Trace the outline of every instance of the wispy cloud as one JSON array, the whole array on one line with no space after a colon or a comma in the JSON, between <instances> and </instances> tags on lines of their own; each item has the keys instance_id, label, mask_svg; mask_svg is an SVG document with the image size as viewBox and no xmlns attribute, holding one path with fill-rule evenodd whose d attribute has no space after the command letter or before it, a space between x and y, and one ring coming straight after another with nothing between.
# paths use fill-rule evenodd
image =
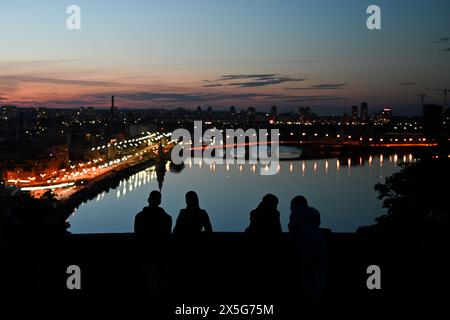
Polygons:
<instances>
[{"instance_id":1,"label":"wispy cloud","mask_svg":"<svg viewBox=\"0 0 450 320\"><path fill-rule=\"evenodd\" d=\"M441 37L434 41L436 43L441 43L448 42L450 39L450 37Z\"/></svg>"},{"instance_id":2,"label":"wispy cloud","mask_svg":"<svg viewBox=\"0 0 450 320\"><path fill-rule=\"evenodd\" d=\"M441 51L447 52L450 52L450 47L448 48L446 48Z\"/></svg>"},{"instance_id":3,"label":"wispy cloud","mask_svg":"<svg viewBox=\"0 0 450 320\"><path fill-rule=\"evenodd\" d=\"M405 86L409 86L418 84L415 82L406 81L408 82L401 82L400 85Z\"/></svg>"},{"instance_id":4,"label":"wispy cloud","mask_svg":"<svg viewBox=\"0 0 450 320\"><path fill-rule=\"evenodd\" d=\"M304 102L328 101L333 101L346 100L349 98L345 97L339 96L317 95L312 95L314 96L292 96L286 97L282 100L285 102L299 103Z\"/></svg>"},{"instance_id":5,"label":"wispy cloud","mask_svg":"<svg viewBox=\"0 0 450 320\"><path fill-rule=\"evenodd\" d=\"M285 88L288 90L331 90L342 89L348 86L344 83L323 83L321 84L313 85L308 87L292 88Z\"/></svg>"},{"instance_id":6,"label":"wispy cloud","mask_svg":"<svg viewBox=\"0 0 450 320\"><path fill-rule=\"evenodd\" d=\"M1 78L2 82L7 83L11 83L26 82L33 83L56 84L69 85L86 86L118 86L122 84L114 82L106 81L84 80L65 79L59 78L46 77L33 75L29 75L23 74L25 75L3 75Z\"/></svg>"},{"instance_id":7,"label":"wispy cloud","mask_svg":"<svg viewBox=\"0 0 450 320\"><path fill-rule=\"evenodd\" d=\"M116 94L116 97L131 101L142 101L164 103L177 103L200 102L211 102L223 100L242 100L260 98L273 98L277 96L271 94L249 93L234 94L222 93L213 94L205 93L172 93L150 92L136 92L134 93L128 93ZM95 98L104 98L104 95L99 95Z\"/></svg>"},{"instance_id":8,"label":"wispy cloud","mask_svg":"<svg viewBox=\"0 0 450 320\"><path fill-rule=\"evenodd\" d=\"M215 80L220 83L217 84L228 86L234 86L242 88L259 87L280 84L286 82L295 82L304 81L304 78L299 78L288 76L281 75L277 74L230 74L228 75L222 75L219 79ZM246 80L248 81L230 82L231 81L237 81L239 80Z\"/></svg>"},{"instance_id":9,"label":"wispy cloud","mask_svg":"<svg viewBox=\"0 0 450 320\"><path fill-rule=\"evenodd\" d=\"M222 75L220 79L218 79L218 81L223 80L221 81L235 80L254 79L261 79L272 78L278 75L276 74L236 74L232 75Z\"/></svg>"}]
</instances>

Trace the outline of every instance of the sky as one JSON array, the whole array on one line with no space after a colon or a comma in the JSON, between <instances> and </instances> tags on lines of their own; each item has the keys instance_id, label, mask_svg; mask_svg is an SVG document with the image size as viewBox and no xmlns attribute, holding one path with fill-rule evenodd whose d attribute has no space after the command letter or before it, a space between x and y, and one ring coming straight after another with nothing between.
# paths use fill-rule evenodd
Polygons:
<instances>
[{"instance_id":1,"label":"sky","mask_svg":"<svg viewBox=\"0 0 450 320\"><path fill-rule=\"evenodd\" d=\"M234 106L245 109L250 106L264 110L275 104L282 110L295 110L301 106L308 106L322 114L339 114L364 101L369 103L370 111L389 106L398 114L420 114L420 99L416 94L427 94L426 102L443 104L443 93L432 89L450 88L450 0L405 0L387 1L343 0L339 1L323 0L256 0L252 1L232 0L88 0L52 0L31 1L16 0L0 2L0 105L64 107L71 108L84 106L107 107L110 103L110 95L115 94L118 108L177 107L191 107L211 105L215 108ZM381 30L368 30L366 7L376 3L381 9ZM77 4L81 10L81 30L68 30L66 8Z\"/></svg>"}]
</instances>

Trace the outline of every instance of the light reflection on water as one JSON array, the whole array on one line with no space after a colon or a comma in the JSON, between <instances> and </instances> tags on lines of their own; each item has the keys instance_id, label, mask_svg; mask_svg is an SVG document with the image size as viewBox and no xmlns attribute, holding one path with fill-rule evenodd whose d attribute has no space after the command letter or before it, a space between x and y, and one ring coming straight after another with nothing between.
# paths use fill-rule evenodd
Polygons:
<instances>
[{"instance_id":1,"label":"light reflection on water","mask_svg":"<svg viewBox=\"0 0 450 320\"><path fill-rule=\"evenodd\" d=\"M208 211L215 231L242 231L247 227L249 220L249 212L256 207L264 194L271 193L277 195L280 201L279 207L283 227L286 232L289 213L289 201L296 195L301 194L306 196L312 206L316 207L322 214L322 226L340 232L353 232L359 226L373 223L374 218L384 213L373 187L377 182L383 182L386 177L399 170L398 163L402 161L414 161L413 155L372 155L365 157L333 159L281 161L278 174L271 176L260 176L260 164L227 165L212 165L188 163L181 172L172 172L167 163L162 188L163 199L162 205L175 221L180 209L184 207L184 194L191 189L199 193L201 206ZM134 216L145 205L150 191L158 188L158 176L155 165L122 180L116 188L100 194L94 199L81 205L70 219L72 233L132 232L133 228Z\"/></svg>"}]
</instances>

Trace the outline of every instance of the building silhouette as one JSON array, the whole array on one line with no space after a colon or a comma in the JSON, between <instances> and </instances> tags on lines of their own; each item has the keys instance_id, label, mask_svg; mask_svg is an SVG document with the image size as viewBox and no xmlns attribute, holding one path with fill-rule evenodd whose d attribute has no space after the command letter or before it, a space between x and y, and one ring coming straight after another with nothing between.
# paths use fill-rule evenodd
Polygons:
<instances>
[{"instance_id":1,"label":"building silhouette","mask_svg":"<svg viewBox=\"0 0 450 320\"><path fill-rule=\"evenodd\" d=\"M115 105L115 98L113 94L111 97L111 109L110 107L111 113L111 120L114 121L115 119L115 112L117 109L117 107Z\"/></svg>"},{"instance_id":2,"label":"building silhouette","mask_svg":"<svg viewBox=\"0 0 450 320\"><path fill-rule=\"evenodd\" d=\"M369 116L368 118L368 103L366 102L362 102L361 105L361 120L364 121L368 120Z\"/></svg>"},{"instance_id":3,"label":"building silhouette","mask_svg":"<svg viewBox=\"0 0 450 320\"><path fill-rule=\"evenodd\" d=\"M424 132L427 138L436 138L442 133L443 117L443 107L439 105L431 104L427 104L423 106L423 122Z\"/></svg>"},{"instance_id":4,"label":"building silhouette","mask_svg":"<svg viewBox=\"0 0 450 320\"><path fill-rule=\"evenodd\" d=\"M351 116L353 119L357 119L359 116L358 106L355 105L351 107Z\"/></svg>"}]
</instances>

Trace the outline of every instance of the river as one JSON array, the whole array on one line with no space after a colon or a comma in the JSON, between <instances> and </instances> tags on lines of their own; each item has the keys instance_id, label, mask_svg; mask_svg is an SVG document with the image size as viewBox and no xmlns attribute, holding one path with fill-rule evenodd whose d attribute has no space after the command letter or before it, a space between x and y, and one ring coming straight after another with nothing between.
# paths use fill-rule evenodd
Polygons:
<instances>
[{"instance_id":1,"label":"river","mask_svg":"<svg viewBox=\"0 0 450 320\"><path fill-rule=\"evenodd\" d=\"M292 160L281 161L279 172L272 176L259 175L259 165L224 165L186 164L182 170L177 172L167 164L166 172L159 170L159 174L154 166L141 171L121 181L118 187L102 193L93 199L80 205L69 219L71 233L91 233L132 232L134 217L145 205L150 191L161 187L163 197L162 206L173 218L174 224L180 209L185 206L184 194L191 189L198 193L201 207L208 212L215 231L244 231L249 222L249 212L256 207L264 194L273 192L279 199L279 207L283 229L286 230L289 216L289 202L296 195L304 195L312 206L319 210L322 216L322 227L329 228L336 232L353 232L360 226L372 224L375 218L386 212L373 188L376 183L384 181L386 177L399 170L398 164L404 161L414 161L413 155L381 155L377 154L349 159Z\"/></svg>"}]
</instances>

